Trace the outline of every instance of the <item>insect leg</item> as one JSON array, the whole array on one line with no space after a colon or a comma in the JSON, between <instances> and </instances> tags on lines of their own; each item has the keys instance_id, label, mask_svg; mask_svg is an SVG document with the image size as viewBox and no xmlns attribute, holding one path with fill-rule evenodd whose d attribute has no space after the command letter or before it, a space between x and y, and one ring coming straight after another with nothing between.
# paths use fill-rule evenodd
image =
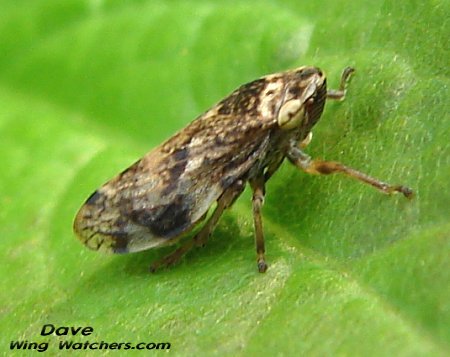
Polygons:
<instances>
[{"instance_id":1,"label":"insect leg","mask_svg":"<svg viewBox=\"0 0 450 357\"><path fill-rule=\"evenodd\" d=\"M180 259L191 249L192 249L195 244L194 240L192 239L191 239L185 243L180 247L168 255L162 258L157 260L151 264L150 268L150 272L154 273L157 270L162 267L168 267L173 265L179 262Z\"/></svg>"},{"instance_id":2,"label":"insect leg","mask_svg":"<svg viewBox=\"0 0 450 357\"><path fill-rule=\"evenodd\" d=\"M209 219L195 236L180 247L168 255L154 262L150 267L150 271L154 272L161 267L167 267L178 263L183 256L191 249L195 246L204 246L217 224L225 209L229 208L243 191L245 187L244 181L239 180L232 186L225 190L221 197L217 200L217 205L213 213Z\"/></svg>"},{"instance_id":3,"label":"insect leg","mask_svg":"<svg viewBox=\"0 0 450 357\"><path fill-rule=\"evenodd\" d=\"M262 224L261 209L264 201L265 189L265 181L263 176L262 176L250 182L253 192L252 205L253 203L253 212L255 235L255 239L257 258L257 263L258 269L260 273L264 273L267 269L267 265L265 261L265 251L264 234Z\"/></svg>"},{"instance_id":4,"label":"insect leg","mask_svg":"<svg viewBox=\"0 0 450 357\"><path fill-rule=\"evenodd\" d=\"M408 187L400 185L392 185L381 181L373 177L334 161L327 161L313 160L299 148L292 145L287 156L290 161L295 165L306 172L312 174L324 174L341 173L345 175L370 185L382 192L388 194L399 192L403 194L404 196L409 198L413 195L413 191Z\"/></svg>"},{"instance_id":5,"label":"insect leg","mask_svg":"<svg viewBox=\"0 0 450 357\"><path fill-rule=\"evenodd\" d=\"M213 231L225 209L229 208L235 201L243 191L245 187L243 180L239 180L224 192L217 202L217 207L208 221L201 230L194 238L196 246L203 246L206 244L209 237Z\"/></svg>"},{"instance_id":6,"label":"insect leg","mask_svg":"<svg viewBox=\"0 0 450 357\"><path fill-rule=\"evenodd\" d=\"M267 182L278 169L283 161L285 159L283 158L268 167L267 168L264 173L264 182Z\"/></svg>"},{"instance_id":7,"label":"insect leg","mask_svg":"<svg viewBox=\"0 0 450 357\"><path fill-rule=\"evenodd\" d=\"M346 87L349 82L351 77L355 70L354 68L350 67L346 67L343 72L341 78L340 85L338 90L329 89L327 92L327 97L328 99L339 100L344 100L345 98L346 91Z\"/></svg>"}]
</instances>

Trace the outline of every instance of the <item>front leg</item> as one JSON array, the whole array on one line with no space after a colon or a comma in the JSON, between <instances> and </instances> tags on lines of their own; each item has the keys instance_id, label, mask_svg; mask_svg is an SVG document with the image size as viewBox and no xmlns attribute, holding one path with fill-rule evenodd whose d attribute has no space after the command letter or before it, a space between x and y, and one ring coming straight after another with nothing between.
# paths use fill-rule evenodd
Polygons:
<instances>
[{"instance_id":1,"label":"front leg","mask_svg":"<svg viewBox=\"0 0 450 357\"><path fill-rule=\"evenodd\" d=\"M306 172L312 174L325 174L340 173L372 186L384 193L389 194L399 192L403 194L404 196L409 198L413 196L413 191L408 187L400 185L392 185L381 181L375 178L337 162L331 161L327 161L313 160L299 148L296 146L292 145L287 155L288 158L292 163Z\"/></svg>"},{"instance_id":2,"label":"front leg","mask_svg":"<svg viewBox=\"0 0 450 357\"><path fill-rule=\"evenodd\" d=\"M353 73L354 73L355 69L351 67L346 67L343 72L342 74L339 88L337 90L329 89L327 92L327 99L329 99L341 101L345 99L346 91L346 87L350 80Z\"/></svg>"}]
</instances>

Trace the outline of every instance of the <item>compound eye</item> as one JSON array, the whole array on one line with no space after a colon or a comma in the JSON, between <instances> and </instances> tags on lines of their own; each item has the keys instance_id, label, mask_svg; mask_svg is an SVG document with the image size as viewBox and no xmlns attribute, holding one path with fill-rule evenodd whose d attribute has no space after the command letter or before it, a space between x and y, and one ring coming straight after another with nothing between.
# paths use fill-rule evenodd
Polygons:
<instances>
[{"instance_id":1,"label":"compound eye","mask_svg":"<svg viewBox=\"0 0 450 357\"><path fill-rule=\"evenodd\" d=\"M277 120L280 128L288 130L299 126L304 116L305 112L304 106L302 102L298 100L290 100L283 104L279 111Z\"/></svg>"}]
</instances>

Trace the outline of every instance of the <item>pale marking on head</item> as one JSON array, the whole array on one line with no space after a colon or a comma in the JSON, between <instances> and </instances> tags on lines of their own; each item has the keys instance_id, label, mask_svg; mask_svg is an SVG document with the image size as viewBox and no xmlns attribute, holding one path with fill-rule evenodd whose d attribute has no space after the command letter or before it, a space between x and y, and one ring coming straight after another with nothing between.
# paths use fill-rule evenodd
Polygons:
<instances>
[{"instance_id":1,"label":"pale marking on head","mask_svg":"<svg viewBox=\"0 0 450 357\"><path fill-rule=\"evenodd\" d=\"M313 133L311 132L309 132L307 136L299 143L299 147L303 149L307 147L310 143L312 139Z\"/></svg>"},{"instance_id":2,"label":"pale marking on head","mask_svg":"<svg viewBox=\"0 0 450 357\"><path fill-rule=\"evenodd\" d=\"M268 83L263 93L261 102L260 107L260 112L263 117L269 117L267 118L273 117L274 113L273 112L274 107L273 106L273 101L276 96L281 94L279 93L283 88L283 82L278 79ZM271 76L267 76L267 78Z\"/></svg>"},{"instance_id":3,"label":"pale marking on head","mask_svg":"<svg viewBox=\"0 0 450 357\"><path fill-rule=\"evenodd\" d=\"M301 98L303 102L306 102L307 99L312 96L317 89L317 86L315 82L310 82L302 94Z\"/></svg>"}]
</instances>

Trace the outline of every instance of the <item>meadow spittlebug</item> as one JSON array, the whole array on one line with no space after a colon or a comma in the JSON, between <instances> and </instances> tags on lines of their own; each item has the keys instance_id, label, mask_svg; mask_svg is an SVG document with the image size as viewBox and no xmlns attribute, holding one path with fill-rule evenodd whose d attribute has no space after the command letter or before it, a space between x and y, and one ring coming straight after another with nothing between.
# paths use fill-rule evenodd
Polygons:
<instances>
[{"instance_id":1,"label":"meadow spittlebug","mask_svg":"<svg viewBox=\"0 0 450 357\"><path fill-rule=\"evenodd\" d=\"M341 173L370 185L385 193L399 192L410 198L412 190L404 186L387 184L338 162L313 160L303 151L312 138L312 129L322 114L326 99L343 100L345 96L345 87L354 70L349 67L344 70L338 90L327 90L325 74L317 67L301 67L290 71L268 75L243 85L155 149L93 193L78 212L74 222L74 230L82 242L91 249L117 253L135 252L177 243L181 237L205 220L203 227L190 239L169 255L153 263L150 270L176 263L191 247L204 245L216 226L223 212L233 204L248 182L253 192L253 212L258 270L263 272L267 271L261 213L265 192L265 184L279 167L285 158L307 173L316 174ZM206 219L208 211L214 203L218 203L210 216Z\"/></svg>"}]
</instances>

